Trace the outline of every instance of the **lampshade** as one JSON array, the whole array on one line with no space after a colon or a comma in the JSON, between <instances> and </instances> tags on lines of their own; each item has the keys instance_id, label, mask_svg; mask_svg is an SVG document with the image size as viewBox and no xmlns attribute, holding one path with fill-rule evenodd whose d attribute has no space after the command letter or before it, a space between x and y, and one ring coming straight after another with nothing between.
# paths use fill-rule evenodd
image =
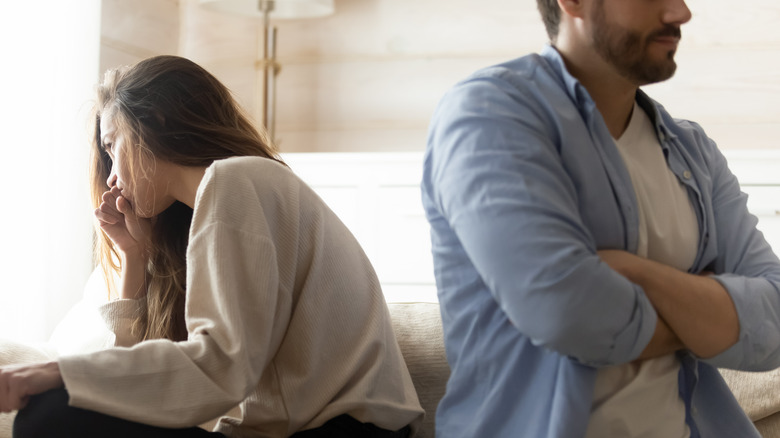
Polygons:
<instances>
[{"instance_id":1,"label":"lampshade","mask_svg":"<svg viewBox=\"0 0 780 438\"><path fill-rule=\"evenodd\" d=\"M240 15L261 17L262 13L259 5L261 1L269 1L274 4L269 18L277 19L311 18L325 16L334 13L334 0L199 0L200 4L210 9Z\"/></svg>"}]
</instances>

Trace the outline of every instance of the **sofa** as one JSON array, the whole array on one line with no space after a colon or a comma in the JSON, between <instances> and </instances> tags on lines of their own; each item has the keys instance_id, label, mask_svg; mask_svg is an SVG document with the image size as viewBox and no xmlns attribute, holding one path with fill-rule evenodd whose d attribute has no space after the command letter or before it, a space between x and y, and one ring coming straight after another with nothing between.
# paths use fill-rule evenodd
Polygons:
<instances>
[{"instance_id":1,"label":"sofa","mask_svg":"<svg viewBox=\"0 0 780 438\"><path fill-rule=\"evenodd\" d=\"M444 393L449 372L444 351L439 305L435 303L390 303L389 307L394 328L400 346L426 415L418 437L434 437L434 418L437 405ZM719 370L740 404L764 438L780 438L780 369L767 372L746 372L723 369Z\"/></svg>"},{"instance_id":2,"label":"sofa","mask_svg":"<svg viewBox=\"0 0 780 438\"><path fill-rule=\"evenodd\" d=\"M444 394L450 371L445 355L440 311L438 303L388 303L394 330L403 355L419 397L420 402L426 413L421 427L417 434L418 438L433 438L435 414L438 403Z\"/></svg>"},{"instance_id":3,"label":"sofa","mask_svg":"<svg viewBox=\"0 0 780 438\"><path fill-rule=\"evenodd\" d=\"M424 302L388 303L394 330L422 405L426 412L422 425L416 436L420 438L434 438L434 424L436 407L444 393L449 372L444 351L440 311L437 303ZM764 437L780 438L780 370L761 373L740 372L731 370L720 370L741 405ZM90 345L71 346L51 345L30 346L0 340L0 366L7 364L33 362L47 359L58 353L68 353L62 348L97 348L100 344L93 340ZM12 414L0 414L0 438L11 438ZM69 319L67 318L55 333L55 340L66 332ZM68 316L76 319L85 317L77 311Z\"/></svg>"},{"instance_id":4,"label":"sofa","mask_svg":"<svg viewBox=\"0 0 780 438\"><path fill-rule=\"evenodd\" d=\"M433 437L435 412L439 400L444 394L449 371L444 352L440 312L438 303L390 303L389 307L394 328L400 346L422 404L427 414L418 437ZM764 438L780 438L780 369L767 372L746 372L722 369L720 371L741 406Z\"/></svg>"}]
</instances>

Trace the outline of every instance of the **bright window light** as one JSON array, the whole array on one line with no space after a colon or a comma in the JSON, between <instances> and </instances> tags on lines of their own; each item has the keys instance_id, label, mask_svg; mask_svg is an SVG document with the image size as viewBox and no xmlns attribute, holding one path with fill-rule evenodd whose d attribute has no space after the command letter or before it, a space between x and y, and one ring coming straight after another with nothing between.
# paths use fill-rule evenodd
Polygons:
<instances>
[{"instance_id":1,"label":"bright window light","mask_svg":"<svg viewBox=\"0 0 780 438\"><path fill-rule=\"evenodd\" d=\"M0 81L3 85L3 102L0 112L3 159L3 170L0 174L0 197L3 207L0 223L3 247L0 257L0 337L24 342L46 340L54 327L79 297L91 269L91 208L89 204L87 173L87 115L94 86L97 81L100 31L100 0L65 2L58 0L38 0L4 4L4 11L0 18L0 35L3 57Z\"/></svg>"}]
</instances>

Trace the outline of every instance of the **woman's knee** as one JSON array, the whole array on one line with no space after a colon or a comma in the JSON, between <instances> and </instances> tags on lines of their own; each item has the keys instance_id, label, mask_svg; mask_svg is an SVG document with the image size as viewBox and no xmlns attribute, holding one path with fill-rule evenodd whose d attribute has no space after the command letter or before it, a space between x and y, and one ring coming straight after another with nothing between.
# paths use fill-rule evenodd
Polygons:
<instances>
[{"instance_id":1,"label":"woman's knee","mask_svg":"<svg viewBox=\"0 0 780 438\"><path fill-rule=\"evenodd\" d=\"M69 410L68 404L69 396L65 389L56 389L35 396L30 399L27 406L18 412L15 419L13 429L13 438L34 438L59 437L68 436L63 429L66 425L62 421L67 421L70 416L67 411Z\"/></svg>"}]
</instances>

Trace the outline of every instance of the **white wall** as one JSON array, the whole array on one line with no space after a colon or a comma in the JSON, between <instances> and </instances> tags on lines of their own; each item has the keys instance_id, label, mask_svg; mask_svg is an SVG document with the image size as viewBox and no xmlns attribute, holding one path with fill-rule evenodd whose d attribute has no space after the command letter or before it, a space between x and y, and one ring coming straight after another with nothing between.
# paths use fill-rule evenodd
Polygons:
<instances>
[{"instance_id":1,"label":"white wall","mask_svg":"<svg viewBox=\"0 0 780 438\"><path fill-rule=\"evenodd\" d=\"M324 18L278 22L278 57L283 69L278 79L277 140L284 152L383 151L411 151L423 149L428 121L436 103L444 91L459 79L476 69L540 47L545 42L544 31L535 10L516 0L490 0L477 3L461 0L336 0L336 15ZM254 109L256 74L254 68L259 21L226 15L200 9L195 0L181 1L185 10L187 31L182 33L182 54L202 63L228 83L248 107Z\"/></svg>"},{"instance_id":2,"label":"white wall","mask_svg":"<svg viewBox=\"0 0 780 438\"><path fill-rule=\"evenodd\" d=\"M776 29L780 17L780 3L773 0L749 0L738 2L727 0L687 0L694 16L691 22L683 27L683 38L678 55L678 72L672 80L646 88L647 92L660 101L677 117L695 120L701 124L722 149L780 149L780 108L777 103L780 99L780 32Z\"/></svg>"}]
</instances>

